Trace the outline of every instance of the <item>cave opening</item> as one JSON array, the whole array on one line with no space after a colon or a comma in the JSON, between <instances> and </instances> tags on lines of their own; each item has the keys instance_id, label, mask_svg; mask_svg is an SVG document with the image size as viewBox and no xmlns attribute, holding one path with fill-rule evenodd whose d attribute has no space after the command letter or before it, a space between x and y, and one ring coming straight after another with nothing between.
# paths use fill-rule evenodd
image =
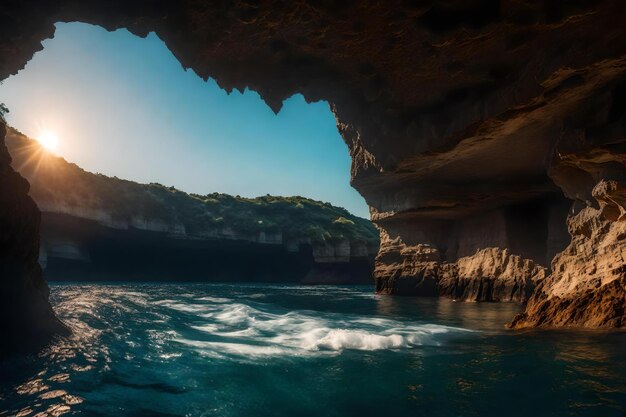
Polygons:
<instances>
[{"instance_id":1,"label":"cave opening","mask_svg":"<svg viewBox=\"0 0 626 417\"><path fill-rule=\"evenodd\" d=\"M365 218L370 214L363 198L350 185L350 157L328 102L307 102L302 95L290 96L275 113L255 92L246 89L224 91L213 79L203 80L192 71L186 71L154 32L141 39L124 29L112 32L85 23L57 23L55 34L18 74L7 79L0 87L0 96L9 109L6 143L13 159L12 167L30 182L30 193L42 212L42 232L39 260L47 280L265 281L280 282L370 282L378 238L375 229Z\"/></svg>"},{"instance_id":2,"label":"cave opening","mask_svg":"<svg viewBox=\"0 0 626 417\"><path fill-rule=\"evenodd\" d=\"M124 29L109 32L100 27L81 23L57 23L54 38L45 41L42 48L18 74L7 78L0 87L0 96L10 110L6 117L10 125L33 139L54 132L57 143L54 153L89 171L145 183L158 182L197 194L220 192L247 197L262 195L296 195L305 191L311 198L335 203L362 217L368 217L367 207L361 196L349 186L350 160L346 146L337 130L335 118L327 102L306 102L302 95L294 95L284 101L280 111L274 113L256 92L249 90L223 90L214 79L203 80L192 71L184 69L154 32L141 39Z\"/></svg>"}]
</instances>

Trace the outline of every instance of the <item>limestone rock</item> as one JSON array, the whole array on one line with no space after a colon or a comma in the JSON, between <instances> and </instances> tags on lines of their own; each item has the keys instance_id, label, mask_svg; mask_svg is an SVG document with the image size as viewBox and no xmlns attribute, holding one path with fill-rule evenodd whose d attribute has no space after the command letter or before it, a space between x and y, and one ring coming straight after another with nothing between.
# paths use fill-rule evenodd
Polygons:
<instances>
[{"instance_id":1,"label":"limestone rock","mask_svg":"<svg viewBox=\"0 0 626 417\"><path fill-rule=\"evenodd\" d=\"M443 296L461 301L502 301L523 302L527 300L535 287L546 276L546 269L532 261L498 248L485 248L472 255L459 258L455 263L438 262L437 252L432 248L423 246L415 247L405 247L395 252L393 246L388 244L383 246L388 253L382 252L377 261L388 263L383 266L377 264L376 277L377 291L381 293L407 295L430 296ZM393 254L399 252L398 263L389 263Z\"/></svg>"},{"instance_id":2,"label":"limestone rock","mask_svg":"<svg viewBox=\"0 0 626 417\"><path fill-rule=\"evenodd\" d=\"M592 189L592 195L598 202L600 206L600 216L610 221L622 221L626 220L626 189L623 184L619 184L618 181L612 180L608 181L602 180Z\"/></svg>"},{"instance_id":3,"label":"limestone rock","mask_svg":"<svg viewBox=\"0 0 626 417\"><path fill-rule=\"evenodd\" d=\"M546 269L536 264L532 260L524 259L519 256L510 254L508 250L502 250L498 248L486 248L471 256L461 258L454 264L449 264L439 283L440 294L459 300L474 301L502 301L524 302L529 298L537 284L545 278Z\"/></svg>"},{"instance_id":4,"label":"limestone rock","mask_svg":"<svg viewBox=\"0 0 626 417\"><path fill-rule=\"evenodd\" d=\"M376 264L375 275L378 292L388 294L432 296L444 296L463 301L506 301L525 302L535 287L546 275L546 269L539 262L544 263L553 257L555 252L566 246L569 236L560 221L570 206L557 200L538 200L520 210L510 208L491 211L479 216L443 222L419 220L415 229L408 228L405 222L398 224L387 224L381 230L381 245Z\"/></svg>"},{"instance_id":5,"label":"limestone rock","mask_svg":"<svg viewBox=\"0 0 626 417\"><path fill-rule=\"evenodd\" d=\"M626 222L608 220L603 216L607 211L587 207L568 219L572 241L566 249L556 256L552 264L552 273L539 287L530 299L524 313L517 316L509 326L515 328L543 326L548 327L574 326L579 327L620 327L626 325L626 247L623 242L626 237ZM610 218L614 217L615 212L609 209L608 214Z\"/></svg>"}]
</instances>

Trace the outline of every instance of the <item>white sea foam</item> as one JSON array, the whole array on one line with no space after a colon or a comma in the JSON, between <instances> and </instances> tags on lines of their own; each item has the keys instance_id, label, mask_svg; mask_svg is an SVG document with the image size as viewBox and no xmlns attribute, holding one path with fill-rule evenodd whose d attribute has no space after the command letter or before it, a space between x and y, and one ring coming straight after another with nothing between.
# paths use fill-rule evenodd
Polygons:
<instances>
[{"instance_id":1,"label":"white sea foam","mask_svg":"<svg viewBox=\"0 0 626 417\"><path fill-rule=\"evenodd\" d=\"M195 313L207 311L207 307L203 305L190 304L178 302L160 302L159 304L174 310L190 313Z\"/></svg>"},{"instance_id":2,"label":"white sea foam","mask_svg":"<svg viewBox=\"0 0 626 417\"><path fill-rule=\"evenodd\" d=\"M452 335L470 331L458 328L400 320L378 315L346 314L307 310L289 310L271 303L267 303L233 292L211 296L200 294L146 294L136 292L126 295L120 290L95 288L89 291L68 290L68 298L57 305L57 309L82 340L96 340L101 337L102 331L93 329L80 319L83 315L106 321L108 308L119 310L124 301L128 301L135 318L133 323L148 329L149 346L154 350L153 357L162 360L174 360L179 356L194 352L208 358L239 361L255 361L267 358L309 357L340 355L346 351L373 351L418 349L422 346L440 346ZM110 354L105 350L94 353L85 348L84 356L89 360L87 353L95 358L101 358L106 363ZM126 340L126 329L114 323L115 338ZM146 303L146 308L140 308L135 304L140 301Z\"/></svg>"},{"instance_id":3,"label":"white sea foam","mask_svg":"<svg viewBox=\"0 0 626 417\"><path fill-rule=\"evenodd\" d=\"M140 292L124 290L123 295L129 297L135 297L142 298L146 298L147 294Z\"/></svg>"},{"instance_id":4,"label":"white sea foam","mask_svg":"<svg viewBox=\"0 0 626 417\"><path fill-rule=\"evenodd\" d=\"M194 329L207 334L209 341L178 338L177 342L190 346L203 355L211 357L236 357L245 358L275 356L301 356L337 354L345 350L357 350L366 351L411 349L420 346L437 346L443 342L446 334L469 331L464 329L431 324L419 324L402 322L384 318L342 315L309 311L294 311L281 314L271 313L243 303L217 303L203 305L203 313L196 316L205 323L190 326ZM194 311L196 308L184 308L176 303L175 308L184 311Z\"/></svg>"},{"instance_id":5,"label":"white sea foam","mask_svg":"<svg viewBox=\"0 0 626 417\"><path fill-rule=\"evenodd\" d=\"M228 331L222 332L218 331L212 333L216 335L223 337L249 337L258 336L259 332L255 329L251 327L242 330Z\"/></svg>"},{"instance_id":6,"label":"white sea foam","mask_svg":"<svg viewBox=\"0 0 626 417\"><path fill-rule=\"evenodd\" d=\"M289 353L289 349L277 346L259 345L240 343L214 342L204 342L203 347L208 348L212 351L223 354L227 354L250 357L269 356L280 356Z\"/></svg>"},{"instance_id":7,"label":"white sea foam","mask_svg":"<svg viewBox=\"0 0 626 417\"><path fill-rule=\"evenodd\" d=\"M309 346L310 349L320 349L339 350L346 349L369 350L392 349L397 349L409 346L408 340L401 335L397 334L386 335L376 334L360 330L347 330L343 329L333 330L328 331L324 336L313 341Z\"/></svg>"},{"instance_id":8,"label":"white sea foam","mask_svg":"<svg viewBox=\"0 0 626 417\"><path fill-rule=\"evenodd\" d=\"M177 358L183 355L179 352L177 353L168 353L160 354L159 356L161 359L168 360L173 358Z\"/></svg>"},{"instance_id":9,"label":"white sea foam","mask_svg":"<svg viewBox=\"0 0 626 417\"><path fill-rule=\"evenodd\" d=\"M233 325L244 323L255 320L255 316L261 316L260 312L256 311L252 308L246 305L242 304L233 304L233 305L226 307L223 311L213 315L210 317L214 317L217 321L228 324Z\"/></svg>"},{"instance_id":10,"label":"white sea foam","mask_svg":"<svg viewBox=\"0 0 626 417\"><path fill-rule=\"evenodd\" d=\"M219 328L220 327L214 324L203 324L205 325L194 326L190 326L193 328L200 331L208 333L213 333L218 331Z\"/></svg>"},{"instance_id":11,"label":"white sea foam","mask_svg":"<svg viewBox=\"0 0 626 417\"><path fill-rule=\"evenodd\" d=\"M197 298L198 301L207 301L215 303L224 303L231 302L232 300L227 298L217 297L204 296L202 297Z\"/></svg>"}]
</instances>

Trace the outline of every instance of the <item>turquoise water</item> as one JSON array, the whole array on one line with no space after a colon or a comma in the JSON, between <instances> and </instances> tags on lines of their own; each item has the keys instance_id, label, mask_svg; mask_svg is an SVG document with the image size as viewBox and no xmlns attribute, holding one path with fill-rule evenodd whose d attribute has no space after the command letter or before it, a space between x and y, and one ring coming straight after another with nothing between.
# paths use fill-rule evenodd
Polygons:
<instances>
[{"instance_id":1,"label":"turquoise water","mask_svg":"<svg viewBox=\"0 0 626 417\"><path fill-rule=\"evenodd\" d=\"M510 304L472 304L430 299L397 298L373 295L370 287L312 287L267 285L165 284L89 285L51 285L52 301L59 316L75 331L71 339L57 341L38 356L0 363L0 415L157 416L529 416L624 416L626 412L626 332L541 331L507 332L502 326L520 307Z\"/></svg>"}]
</instances>

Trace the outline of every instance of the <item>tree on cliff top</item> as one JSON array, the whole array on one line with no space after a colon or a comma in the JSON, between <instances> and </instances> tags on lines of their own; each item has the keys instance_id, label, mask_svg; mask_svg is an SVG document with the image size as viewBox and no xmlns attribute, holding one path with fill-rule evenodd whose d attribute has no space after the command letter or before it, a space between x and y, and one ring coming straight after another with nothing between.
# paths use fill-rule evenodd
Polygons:
<instances>
[{"instance_id":1,"label":"tree on cliff top","mask_svg":"<svg viewBox=\"0 0 626 417\"><path fill-rule=\"evenodd\" d=\"M5 118L5 114L10 112L9 111L8 107L3 103L0 103L0 118L2 121L6 121Z\"/></svg>"}]
</instances>

